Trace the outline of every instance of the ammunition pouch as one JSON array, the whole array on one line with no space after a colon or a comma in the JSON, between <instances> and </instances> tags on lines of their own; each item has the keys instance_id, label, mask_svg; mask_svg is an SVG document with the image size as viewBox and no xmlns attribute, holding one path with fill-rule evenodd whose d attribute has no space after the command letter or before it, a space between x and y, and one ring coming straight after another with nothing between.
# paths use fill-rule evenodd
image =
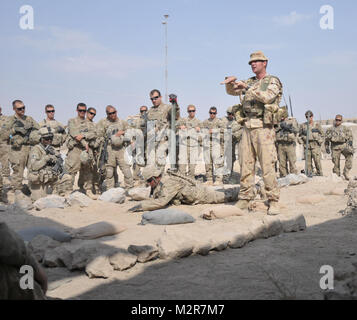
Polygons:
<instances>
[{"instance_id":1,"label":"ammunition pouch","mask_svg":"<svg viewBox=\"0 0 357 320\"><path fill-rule=\"evenodd\" d=\"M76 142L73 138L69 137L66 144L68 149L71 150L77 145L77 140Z\"/></svg>"},{"instance_id":2,"label":"ammunition pouch","mask_svg":"<svg viewBox=\"0 0 357 320\"><path fill-rule=\"evenodd\" d=\"M12 137L10 141L11 146L15 149L17 149L21 148L21 146L26 144L25 138L18 134L17 134L13 136Z\"/></svg>"},{"instance_id":3,"label":"ammunition pouch","mask_svg":"<svg viewBox=\"0 0 357 320\"><path fill-rule=\"evenodd\" d=\"M346 146L343 151L347 154L352 155L354 154L354 150L353 145L351 146L350 144L346 144Z\"/></svg>"},{"instance_id":4,"label":"ammunition pouch","mask_svg":"<svg viewBox=\"0 0 357 320\"><path fill-rule=\"evenodd\" d=\"M266 125L277 125L280 121L279 117L278 116L279 106L275 104L268 104L264 106L263 123Z\"/></svg>"}]
</instances>

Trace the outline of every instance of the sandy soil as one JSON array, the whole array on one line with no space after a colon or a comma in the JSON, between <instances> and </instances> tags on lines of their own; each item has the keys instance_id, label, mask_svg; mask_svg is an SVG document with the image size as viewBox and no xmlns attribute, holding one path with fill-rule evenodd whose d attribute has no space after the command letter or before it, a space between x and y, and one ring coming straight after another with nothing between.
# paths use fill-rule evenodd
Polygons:
<instances>
[{"instance_id":1,"label":"sandy soil","mask_svg":"<svg viewBox=\"0 0 357 320\"><path fill-rule=\"evenodd\" d=\"M341 195L337 196L326 196L323 201L315 205L304 205L297 203L296 199L307 194L312 195L323 194L335 188L347 187L347 181L333 181L330 174L332 166L330 161L324 159L323 166L325 177L317 177L307 184L281 189L281 202L287 207L289 212L302 213L305 217L308 228L303 232L283 234L269 239L256 240L239 249L229 249L219 252L212 252L207 256L195 256L173 261L158 260L143 264L138 263L128 271L114 272L110 279L89 279L84 272L71 272L64 268L46 269L49 279L50 290L47 292L49 297L65 299L220 299L282 299L286 298L323 299L323 293L319 286L319 282L322 275L318 273L322 265L331 265L338 272L351 269L351 262L357 260L356 234L357 222L356 217L343 217L340 211L346 207L346 197ZM32 211L27 215L3 215L3 219L16 230L35 225L57 226L68 230L104 220L125 225L139 223L141 219L140 214L130 214L125 211L136 203L128 201L123 205L105 204L97 202L89 208L51 209L40 211ZM180 206L186 211L195 214L210 205L202 206ZM357 175L357 164L355 159L352 175ZM298 168L303 169L303 162L298 162Z\"/></svg>"}]
</instances>

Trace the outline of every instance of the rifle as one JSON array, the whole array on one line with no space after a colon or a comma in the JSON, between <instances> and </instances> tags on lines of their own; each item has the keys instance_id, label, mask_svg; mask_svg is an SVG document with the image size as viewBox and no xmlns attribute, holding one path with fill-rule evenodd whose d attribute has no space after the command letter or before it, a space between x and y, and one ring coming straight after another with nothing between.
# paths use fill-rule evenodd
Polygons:
<instances>
[{"instance_id":1,"label":"rifle","mask_svg":"<svg viewBox=\"0 0 357 320\"><path fill-rule=\"evenodd\" d=\"M289 101L291 112L291 117L295 117L293 115L293 111L291 99L290 94L289 97Z\"/></svg>"},{"instance_id":2,"label":"rifle","mask_svg":"<svg viewBox=\"0 0 357 320\"><path fill-rule=\"evenodd\" d=\"M60 178L62 178L64 174L66 174L64 166L64 161L61 156L61 155L56 153L54 148L50 145L49 145L45 147L46 154L56 156L57 159L55 164L54 165L51 169L52 172Z\"/></svg>"},{"instance_id":3,"label":"rifle","mask_svg":"<svg viewBox=\"0 0 357 320\"><path fill-rule=\"evenodd\" d=\"M97 167L99 171L100 177L100 181L99 183L101 187L101 191L104 192L106 191L106 187L104 182L106 170L105 169L105 165L108 160L108 154L107 147L108 149L109 140L107 136L106 135L104 142L103 144L102 142L99 152L99 156L97 162Z\"/></svg>"},{"instance_id":4,"label":"rifle","mask_svg":"<svg viewBox=\"0 0 357 320\"><path fill-rule=\"evenodd\" d=\"M170 141L170 165L172 170L176 170L176 111L178 106L177 101L177 97L174 93L169 95L170 103L172 104L171 111L171 120Z\"/></svg>"},{"instance_id":5,"label":"rifle","mask_svg":"<svg viewBox=\"0 0 357 320\"><path fill-rule=\"evenodd\" d=\"M308 177L309 176L313 173L308 172L308 156L309 140L310 136L309 138L310 125L310 121L311 117L309 115L307 118L307 127L306 138L305 155L305 173Z\"/></svg>"}]
</instances>

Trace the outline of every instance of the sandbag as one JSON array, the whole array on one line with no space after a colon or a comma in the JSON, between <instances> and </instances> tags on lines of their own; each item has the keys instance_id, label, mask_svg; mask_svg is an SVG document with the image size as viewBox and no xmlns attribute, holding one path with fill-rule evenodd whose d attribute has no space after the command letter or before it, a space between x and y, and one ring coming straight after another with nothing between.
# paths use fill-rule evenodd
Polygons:
<instances>
[{"instance_id":1,"label":"sandbag","mask_svg":"<svg viewBox=\"0 0 357 320\"><path fill-rule=\"evenodd\" d=\"M144 187L136 187L138 188L133 188L128 190L128 196L133 200L137 201L141 201L146 200L150 198L150 193L151 189L149 186L148 188Z\"/></svg>"},{"instance_id":2,"label":"sandbag","mask_svg":"<svg viewBox=\"0 0 357 320\"><path fill-rule=\"evenodd\" d=\"M208 220L219 219L223 219L227 217L234 216L242 216L245 214L242 210L235 206L226 205L222 205L220 206L216 206L206 210L203 213L202 218Z\"/></svg>"},{"instance_id":3,"label":"sandbag","mask_svg":"<svg viewBox=\"0 0 357 320\"><path fill-rule=\"evenodd\" d=\"M290 174L285 177L281 178L278 179L278 184L280 188L288 186L303 184L308 182L309 180L309 179L306 175L302 174L297 175L295 174Z\"/></svg>"},{"instance_id":4,"label":"sandbag","mask_svg":"<svg viewBox=\"0 0 357 320\"><path fill-rule=\"evenodd\" d=\"M70 234L64 232L50 227L31 227L33 228L29 228L23 229L17 232L20 237L25 241L31 241L31 240L39 235L44 235L53 239L54 240L61 242L67 242L71 241L72 238Z\"/></svg>"},{"instance_id":5,"label":"sandbag","mask_svg":"<svg viewBox=\"0 0 357 320\"><path fill-rule=\"evenodd\" d=\"M125 202L125 190L122 188L112 188L102 194L99 198L99 200L106 202L118 203L121 204Z\"/></svg>"},{"instance_id":6,"label":"sandbag","mask_svg":"<svg viewBox=\"0 0 357 320\"><path fill-rule=\"evenodd\" d=\"M114 235L122 232L126 230L126 228L122 226L119 226L111 224L107 222L99 222L94 224L93 224L80 228L76 229L71 232L73 238L88 240L100 238L102 237Z\"/></svg>"},{"instance_id":7,"label":"sandbag","mask_svg":"<svg viewBox=\"0 0 357 320\"><path fill-rule=\"evenodd\" d=\"M163 225L184 224L189 223L193 223L195 220L192 216L184 212L178 210L172 209L160 209L162 210L158 210L144 213L142 216L142 219L141 224L143 225L150 224Z\"/></svg>"}]
</instances>

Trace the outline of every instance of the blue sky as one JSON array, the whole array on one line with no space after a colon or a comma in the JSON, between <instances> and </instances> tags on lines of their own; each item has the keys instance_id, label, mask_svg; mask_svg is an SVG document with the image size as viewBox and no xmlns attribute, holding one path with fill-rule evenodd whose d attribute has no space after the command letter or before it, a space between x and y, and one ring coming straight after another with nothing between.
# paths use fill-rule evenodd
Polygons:
<instances>
[{"instance_id":1,"label":"blue sky","mask_svg":"<svg viewBox=\"0 0 357 320\"><path fill-rule=\"evenodd\" d=\"M357 72L357 59L356 26L357 2L352 0L328 1L265 1L257 0L252 4L246 1L229 0L213 1L209 0L133 1L109 0L98 1L88 0L0 0L0 38L1 42L0 103L5 114L12 114L11 101L18 98L25 102L28 114L38 120L42 120L44 106L51 102L57 109L56 118L64 123L75 114L75 107L78 102L84 102L98 109L97 121L105 116L104 107L109 104L116 106L122 119L137 113L140 105L150 105L149 92L156 87L165 93L164 70L164 27L162 23L164 14L170 14L168 29L169 42L169 93L176 93L185 117L187 104L197 105L199 119L207 119L209 106L216 106L223 117L227 108L238 102L237 98L226 94L223 86L218 85L226 75L235 75L242 80L252 76L248 62L250 53L261 49L269 59L268 72L279 77L283 83L285 95L292 97L295 116L301 121L307 108L313 110L317 119L332 118L337 112L351 118L356 116L353 74ZM19 26L20 15L19 10L22 5L31 5L34 10L35 30L22 30ZM320 25L320 6L330 4L334 9L334 30L321 30Z\"/></svg>"}]
</instances>

